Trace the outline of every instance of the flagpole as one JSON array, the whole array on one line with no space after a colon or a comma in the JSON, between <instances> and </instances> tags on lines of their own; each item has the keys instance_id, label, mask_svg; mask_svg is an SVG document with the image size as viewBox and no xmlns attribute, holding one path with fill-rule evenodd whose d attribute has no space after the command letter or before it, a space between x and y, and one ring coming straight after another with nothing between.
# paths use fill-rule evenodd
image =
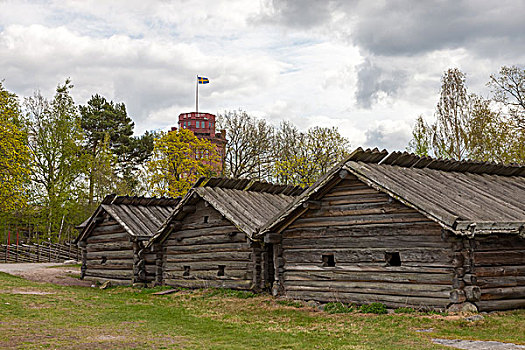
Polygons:
<instances>
[{"instance_id":1,"label":"flagpole","mask_svg":"<svg viewBox=\"0 0 525 350\"><path fill-rule=\"evenodd\" d=\"M197 74L196 85L196 113L198 113L198 87L199 83L198 79L198 75Z\"/></svg>"}]
</instances>

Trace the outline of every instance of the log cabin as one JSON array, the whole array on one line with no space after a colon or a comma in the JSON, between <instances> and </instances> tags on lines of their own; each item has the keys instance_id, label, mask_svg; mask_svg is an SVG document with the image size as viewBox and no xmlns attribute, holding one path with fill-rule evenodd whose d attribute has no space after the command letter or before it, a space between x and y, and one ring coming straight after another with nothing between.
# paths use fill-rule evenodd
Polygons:
<instances>
[{"instance_id":1,"label":"log cabin","mask_svg":"<svg viewBox=\"0 0 525 350\"><path fill-rule=\"evenodd\" d=\"M258 181L217 178L201 179L192 187L148 244L151 251L157 255L157 273L156 283L178 287L195 288L215 287L257 291L265 288L268 277L264 277L264 272L270 270L264 266L274 261L265 252L261 241L254 240L254 235L261 226L292 202L295 197L303 191L302 187L278 185Z\"/></svg>"},{"instance_id":2,"label":"log cabin","mask_svg":"<svg viewBox=\"0 0 525 350\"><path fill-rule=\"evenodd\" d=\"M268 250L273 250L273 265L267 273L272 280L272 294L292 298L326 302L337 301L360 304L380 302L388 306L460 311L490 311L525 307L525 167L466 161L441 160L404 153L369 150L359 148L294 200L291 204L262 227L255 237L263 237Z\"/></svg>"},{"instance_id":3,"label":"log cabin","mask_svg":"<svg viewBox=\"0 0 525 350\"><path fill-rule=\"evenodd\" d=\"M92 216L79 226L80 233L76 241L81 250L82 263L81 268L81 278L99 282L109 281L115 285L144 285L155 280L155 256L145 251L144 246L174 209L180 198L152 198L109 195L102 202L92 215Z\"/></svg>"}]
</instances>

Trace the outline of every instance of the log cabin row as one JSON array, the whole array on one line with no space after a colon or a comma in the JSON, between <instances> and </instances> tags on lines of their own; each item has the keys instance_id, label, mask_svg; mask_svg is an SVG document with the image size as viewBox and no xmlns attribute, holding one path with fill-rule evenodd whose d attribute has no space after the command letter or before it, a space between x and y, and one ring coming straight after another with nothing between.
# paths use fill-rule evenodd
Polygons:
<instances>
[{"instance_id":1,"label":"log cabin row","mask_svg":"<svg viewBox=\"0 0 525 350\"><path fill-rule=\"evenodd\" d=\"M291 298L325 302L336 301L358 303L381 302L390 307L409 307L435 309L491 311L525 307L525 167L461 161L444 161L403 153L358 149L298 197L286 208L263 226L254 239L263 239L267 251L272 251L274 265L267 274L273 281L273 293Z\"/></svg>"},{"instance_id":2,"label":"log cabin row","mask_svg":"<svg viewBox=\"0 0 525 350\"><path fill-rule=\"evenodd\" d=\"M255 234L270 218L275 216L288 205L292 203L294 198L304 190L300 187L275 185L256 181L214 178L207 180L201 179L192 187L148 244L151 251L157 255L157 268L156 283L178 287L198 288L213 287L240 289L263 290L271 279L266 275L273 266L273 258L267 255L262 241L253 239Z\"/></svg>"},{"instance_id":3,"label":"log cabin row","mask_svg":"<svg viewBox=\"0 0 525 350\"><path fill-rule=\"evenodd\" d=\"M76 241L81 250L82 261L81 270L81 278L99 282L109 281L116 285L129 285L133 284L144 285L155 280L156 271L155 262L155 256L143 249L147 242L156 232L161 225L172 212L180 199L135 197L108 195L89 219L77 227L81 231Z\"/></svg>"}]
</instances>

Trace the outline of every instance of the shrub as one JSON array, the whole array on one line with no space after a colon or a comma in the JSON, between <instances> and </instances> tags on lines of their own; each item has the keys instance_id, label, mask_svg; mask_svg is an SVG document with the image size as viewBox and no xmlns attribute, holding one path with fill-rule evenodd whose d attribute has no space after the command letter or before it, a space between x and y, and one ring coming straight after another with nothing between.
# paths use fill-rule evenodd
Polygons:
<instances>
[{"instance_id":1,"label":"shrub","mask_svg":"<svg viewBox=\"0 0 525 350\"><path fill-rule=\"evenodd\" d=\"M353 311L353 307L339 302L331 302L324 305L324 311L330 314L345 313L349 313Z\"/></svg>"},{"instance_id":2,"label":"shrub","mask_svg":"<svg viewBox=\"0 0 525 350\"><path fill-rule=\"evenodd\" d=\"M362 305L360 308L360 312L365 313L381 314L385 314L387 313L387 309L385 305L381 303L375 302L374 303Z\"/></svg>"}]
</instances>

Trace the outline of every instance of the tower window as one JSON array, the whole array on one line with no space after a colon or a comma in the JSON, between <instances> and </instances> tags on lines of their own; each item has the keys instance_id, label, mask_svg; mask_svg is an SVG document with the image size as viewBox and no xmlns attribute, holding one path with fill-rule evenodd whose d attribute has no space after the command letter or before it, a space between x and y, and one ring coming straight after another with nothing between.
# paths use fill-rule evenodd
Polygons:
<instances>
[{"instance_id":1,"label":"tower window","mask_svg":"<svg viewBox=\"0 0 525 350\"><path fill-rule=\"evenodd\" d=\"M335 267L335 261L334 254L325 254L327 255L322 255L322 266L325 267Z\"/></svg>"},{"instance_id":2,"label":"tower window","mask_svg":"<svg viewBox=\"0 0 525 350\"><path fill-rule=\"evenodd\" d=\"M190 266L184 266L184 269L183 276L190 276Z\"/></svg>"},{"instance_id":3,"label":"tower window","mask_svg":"<svg viewBox=\"0 0 525 350\"><path fill-rule=\"evenodd\" d=\"M401 266L401 261L399 252L385 252L385 258L386 266Z\"/></svg>"},{"instance_id":4,"label":"tower window","mask_svg":"<svg viewBox=\"0 0 525 350\"><path fill-rule=\"evenodd\" d=\"M217 276L221 277L224 276L225 276L225 265L218 265L218 271Z\"/></svg>"}]
</instances>

